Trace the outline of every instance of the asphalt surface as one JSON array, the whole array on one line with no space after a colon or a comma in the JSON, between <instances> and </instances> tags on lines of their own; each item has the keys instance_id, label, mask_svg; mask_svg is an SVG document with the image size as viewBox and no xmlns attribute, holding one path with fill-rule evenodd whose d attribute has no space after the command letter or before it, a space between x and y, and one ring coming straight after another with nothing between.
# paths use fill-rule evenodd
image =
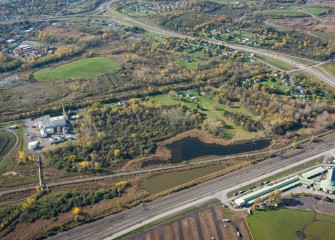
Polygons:
<instances>
[{"instance_id":1,"label":"asphalt surface","mask_svg":"<svg viewBox=\"0 0 335 240\"><path fill-rule=\"evenodd\" d=\"M236 186L246 181L249 181L255 178L289 165L329 150L334 148L335 138L331 138L324 142L313 143L305 149L297 149L291 152L278 157L269 159L259 163L228 174L210 181L200 184L196 186L158 199L146 204L146 208L138 206L106 217L91 223L86 224L48 238L53 240L63 239L76 240L87 239L98 240L106 238L122 230L144 221L157 215L205 197L213 195L228 188Z\"/></svg>"}]
</instances>

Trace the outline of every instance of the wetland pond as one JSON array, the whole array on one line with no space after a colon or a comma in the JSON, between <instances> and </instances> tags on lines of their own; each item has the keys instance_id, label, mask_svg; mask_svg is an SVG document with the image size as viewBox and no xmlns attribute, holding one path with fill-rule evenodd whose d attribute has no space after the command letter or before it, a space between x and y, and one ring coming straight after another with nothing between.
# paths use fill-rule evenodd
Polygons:
<instances>
[{"instance_id":1,"label":"wetland pond","mask_svg":"<svg viewBox=\"0 0 335 240\"><path fill-rule=\"evenodd\" d=\"M210 155L223 156L242 153L259 150L263 149L267 147L271 144L271 141L266 140L252 141L239 144L229 145L226 146L217 144L208 144L203 142L199 139L194 137L188 137L183 139L182 139L171 144L167 145L167 147L172 153L172 158L170 159L170 163L178 163L190 160L199 157L206 156Z\"/></svg>"},{"instance_id":2,"label":"wetland pond","mask_svg":"<svg viewBox=\"0 0 335 240\"><path fill-rule=\"evenodd\" d=\"M227 155L242 153L264 149L270 145L271 141L266 140L252 141L244 143L226 146L215 144L210 144L204 143L197 138L192 137L188 137L168 145L167 146L172 152L172 158L169 163L178 163L198 157L210 155L224 156ZM188 182L207 175L217 172L226 168L226 166L220 163L200 168L164 173L156 175L142 182L141 186L149 192L152 193L157 193L165 190Z\"/></svg>"}]
</instances>

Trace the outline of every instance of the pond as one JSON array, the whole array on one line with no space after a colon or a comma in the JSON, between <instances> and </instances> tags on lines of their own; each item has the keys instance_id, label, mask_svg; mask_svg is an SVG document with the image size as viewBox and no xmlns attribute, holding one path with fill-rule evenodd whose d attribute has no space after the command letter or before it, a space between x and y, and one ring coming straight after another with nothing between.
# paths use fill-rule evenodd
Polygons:
<instances>
[{"instance_id":1,"label":"pond","mask_svg":"<svg viewBox=\"0 0 335 240\"><path fill-rule=\"evenodd\" d=\"M190 160L199 157L211 155L223 156L242 153L264 149L268 147L271 143L270 141L266 140L252 141L244 143L226 146L215 144L208 144L203 142L197 138L192 137L188 137L181 140L175 142L171 144L167 145L167 147L172 153L172 158L170 159L170 163L178 163Z\"/></svg>"}]
</instances>

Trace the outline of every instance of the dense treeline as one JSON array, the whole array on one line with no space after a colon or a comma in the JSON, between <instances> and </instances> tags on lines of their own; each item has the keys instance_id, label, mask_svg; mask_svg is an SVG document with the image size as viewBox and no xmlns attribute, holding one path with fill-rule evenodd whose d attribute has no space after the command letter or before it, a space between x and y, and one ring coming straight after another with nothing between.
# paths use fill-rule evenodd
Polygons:
<instances>
[{"instance_id":1,"label":"dense treeline","mask_svg":"<svg viewBox=\"0 0 335 240\"><path fill-rule=\"evenodd\" d=\"M57 217L60 213L68 212L77 207L82 207L98 203L99 202L104 199L112 199L120 196L129 183L127 182L119 182L112 188L108 190L92 191L77 191L54 195L47 194L47 192L43 191L29 197L19 205L1 209L0 214L0 228L1 234L5 235L12 231L18 223L27 222L33 222L39 219L49 219L53 217Z\"/></svg>"},{"instance_id":2,"label":"dense treeline","mask_svg":"<svg viewBox=\"0 0 335 240\"><path fill-rule=\"evenodd\" d=\"M129 106L125 105L111 108L97 103L90 106L87 111L88 115L87 123L82 123L77 127L79 132L80 144L69 144L46 152L45 156L52 165L59 169L64 169L68 171L96 171L101 168L112 167L125 161L122 160L135 158L141 156L147 156L154 153L157 147L157 143L174 135L197 127L202 120L199 116L188 111L175 108L162 107L150 102L138 102L135 98L129 101Z\"/></svg>"},{"instance_id":3,"label":"dense treeline","mask_svg":"<svg viewBox=\"0 0 335 240\"><path fill-rule=\"evenodd\" d=\"M14 59L11 59L3 53L0 53L0 73L8 71L13 70L19 67L21 64L18 60Z\"/></svg>"},{"instance_id":4,"label":"dense treeline","mask_svg":"<svg viewBox=\"0 0 335 240\"><path fill-rule=\"evenodd\" d=\"M263 131L264 129L261 123L256 121L252 119L248 116L244 115L241 113L235 113L228 111L224 111L223 115L232 121L237 125L242 127L245 130L251 132Z\"/></svg>"}]
</instances>

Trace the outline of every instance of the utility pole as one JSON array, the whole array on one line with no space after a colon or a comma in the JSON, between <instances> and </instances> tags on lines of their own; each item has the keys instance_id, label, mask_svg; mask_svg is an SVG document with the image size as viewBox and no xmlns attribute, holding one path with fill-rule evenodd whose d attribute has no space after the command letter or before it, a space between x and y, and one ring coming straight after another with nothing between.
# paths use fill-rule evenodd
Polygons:
<instances>
[{"instance_id":1,"label":"utility pole","mask_svg":"<svg viewBox=\"0 0 335 240\"><path fill-rule=\"evenodd\" d=\"M43 182L43 175L42 166L42 162L40 156L38 156L39 168L39 188L40 186L41 190L44 190L45 186L45 184Z\"/></svg>"}]
</instances>

